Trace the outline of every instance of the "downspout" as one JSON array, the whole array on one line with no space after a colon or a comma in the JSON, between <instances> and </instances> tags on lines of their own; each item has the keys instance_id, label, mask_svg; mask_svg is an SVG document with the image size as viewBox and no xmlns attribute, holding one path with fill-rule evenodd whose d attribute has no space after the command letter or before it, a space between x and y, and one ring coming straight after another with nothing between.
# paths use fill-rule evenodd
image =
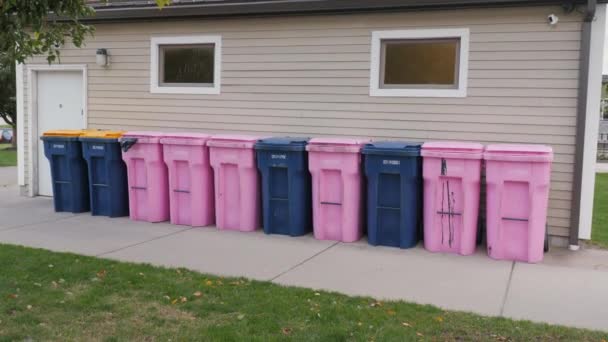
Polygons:
<instances>
[{"instance_id":1,"label":"downspout","mask_svg":"<svg viewBox=\"0 0 608 342\"><path fill-rule=\"evenodd\" d=\"M588 82L591 48L591 39L592 23L595 17L597 4L597 0L587 0L587 5L584 14L581 31L581 38L579 60L579 80L578 95L575 145L575 156L573 189L570 226L571 226L569 242L571 250L577 250L579 247L579 229L581 205L581 196L583 168L583 160L585 148L585 136L587 113Z\"/></svg>"}]
</instances>

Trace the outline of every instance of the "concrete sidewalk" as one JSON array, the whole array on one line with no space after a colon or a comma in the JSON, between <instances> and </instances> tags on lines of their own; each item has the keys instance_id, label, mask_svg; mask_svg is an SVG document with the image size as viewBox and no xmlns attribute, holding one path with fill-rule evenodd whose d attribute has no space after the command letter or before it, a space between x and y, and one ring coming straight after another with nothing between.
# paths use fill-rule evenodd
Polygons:
<instances>
[{"instance_id":1,"label":"concrete sidewalk","mask_svg":"<svg viewBox=\"0 0 608 342\"><path fill-rule=\"evenodd\" d=\"M367 295L382 299L399 299L442 307L448 309L469 311L485 315L500 316L608 331L608 251L590 249L574 252L555 248L541 264L536 265L490 260L481 249L476 255L467 257L429 253L420 247L409 250L368 246L365 241L349 244L314 240L310 235L298 238L265 235L261 232L245 233L222 231L212 228L192 228L161 223L157 224L134 222L126 218L113 219L53 212L51 198L20 198L16 187L0 187L0 242L71 252L119 260L150 263L156 265L185 267L202 272L230 276L241 276L283 284L330 290L352 295Z\"/></svg>"}]
</instances>

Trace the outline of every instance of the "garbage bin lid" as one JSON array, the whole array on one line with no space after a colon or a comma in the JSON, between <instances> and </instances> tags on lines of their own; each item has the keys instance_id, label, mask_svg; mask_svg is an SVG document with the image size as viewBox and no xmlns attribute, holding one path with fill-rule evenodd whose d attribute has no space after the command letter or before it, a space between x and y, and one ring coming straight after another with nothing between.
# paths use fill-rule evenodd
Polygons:
<instances>
[{"instance_id":1,"label":"garbage bin lid","mask_svg":"<svg viewBox=\"0 0 608 342\"><path fill-rule=\"evenodd\" d=\"M176 145L206 145L211 135L203 133L183 132L174 132L170 133L165 133L164 135L160 140L161 144Z\"/></svg>"},{"instance_id":2,"label":"garbage bin lid","mask_svg":"<svg viewBox=\"0 0 608 342\"><path fill-rule=\"evenodd\" d=\"M253 136L245 135L213 135L207 143L207 146L212 147L237 148L241 148L252 149L254 146L256 141L260 140L262 137Z\"/></svg>"},{"instance_id":3,"label":"garbage bin lid","mask_svg":"<svg viewBox=\"0 0 608 342\"><path fill-rule=\"evenodd\" d=\"M119 138L123 135L125 131L113 130L89 130L84 132L81 136L81 138L100 138L115 139Z\"/></svg>"},{"instance_id":4,"label":"garbage bin lid","mask_svg":"<svg viewBox=\"0 0 608 342\"><path fill-rule=\"evenodd\" d=\"M314 138L309 140L307 147L306 146L307 151L334 152L342 152L359 153L361 149L364 144L370 142L370 139L362 138Z\"/></svg>"},{"instance_id":5,"label":"garbage bin lid","mask_svg":"<svg viewBox=\"0 0 608 342\"><path fill-rule=\"evenodd\" d=\"M452 158L473 159L482 159L483 155L483 145L478 143L464 142L459 142L439 141L437 142L427 142L422 145L421 155L425 157Z\"/></svg>"},{"instance_id":6,"label":"garbage bin lid","mask_svg":"<svg viewBox=\"0 0 608 342\"><path fill-rule=\"evenodd\" d=\"M542 145L511 144L495 144L493 145L488 145L484 152L484 159L487 160L513 161L536 162L551 162L553 159L553 151L550 146Z\"/></svg>"},{"instance_id":7,"label":"garbage bin lid","mask_svg":"<svg viewBox=\"0 0 608 342\"><path fill-rule=\"evenodd\" d=\"M362 154L377 155L406 156L420 156L420 151L422 143L416 142L394 141L375 141L365 145L362 150Z\"/></svg>"},{"instance_id":8,"label":"garbage bin lid","mask_svg":"<svg viewBox=\"0 0 608 342\"><path fill-rule=\"evenodd\" d=\"M78 137L84 134L88 130L81 130L83 129L77 130L71 130L67 129L65 130L53 130L47 131L43 133L43 136L48 137Z\"/></svg>"},{"instance_id":9,"label":"garbage bin lid","mask_svg":"<svg viewBox=\"0 0 608 342\"><path fill-rule=\"evenodd\" d=\"M52 130L44 132L40 139L44 141L51 141L49 140L55 141L59 140L60 141L65 140L74 141L78 141L81 136L86 132L93 132L97 130L89 129L73 130L67 129L65 130Z\"/></svg>"},{"instance_id":10,"label":"garbage bin lid","mask_svg":"<svg viewBox=\"0 0 608 342\"><path fill-rule=\"evenodd\" d=\"M120 139L125 139L136 138L138 143L148 143L155 144L159 143L161 138L165 135L165 133L153 131L126 131Z\"/></svg>"},{"instance_id":11,"label":"garbage bin lid","mask_svg":"<svg viewBox=\"0 0 608 342\"><path fill-rule=\"evenodd\" d=\"M255 150L266 150L289 151L305 151L307 143L310 138L292 137L271 137L273 138L260 139L255 145Z\"/></svg>"},{"instance_id":12,"label":"garbage bin lid","mask_svg":"<svg viewBox=\"0 0 608 342\"><path fill-rule=\"evenodd\" d=\"M155 131L128 131L123 133L123 136L136 137L160 137L165 136L166 133L159 132Z\"/></svg>"}]
</instances>

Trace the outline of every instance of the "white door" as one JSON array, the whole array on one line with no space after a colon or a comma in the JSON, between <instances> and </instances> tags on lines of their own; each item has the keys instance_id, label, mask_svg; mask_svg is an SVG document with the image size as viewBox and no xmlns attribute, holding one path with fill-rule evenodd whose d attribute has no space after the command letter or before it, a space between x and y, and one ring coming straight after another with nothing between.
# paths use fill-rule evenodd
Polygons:
<instances>
[{"instance_id":1,"label":"white door","mask_svg":"<svg viewBox=\"0 0 608 342\"><path fill-rule=\"evenodd\" d=\"M37 110L38 128L37 137L41 136L43 132L56 129L81 129L85 128L85 123L83 109L83 79L82 72L78 71L37 71ZM52 186L49 162L44 155L44 150L42 142L38 138L38 194L44 196L52 196Z\"/></svg>"}]
</instances>

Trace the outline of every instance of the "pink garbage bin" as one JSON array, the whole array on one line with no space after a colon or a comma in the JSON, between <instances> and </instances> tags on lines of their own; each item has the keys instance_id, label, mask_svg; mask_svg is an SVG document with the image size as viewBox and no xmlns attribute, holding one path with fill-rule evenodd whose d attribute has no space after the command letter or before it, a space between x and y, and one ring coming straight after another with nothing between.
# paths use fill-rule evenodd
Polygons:
<instances>
[{"instance_id":1,"label":"pink garbage bin","mask_svg":"<svg viewBox=\"0 0 608 342\"><path fill-rule=\"evenodd\" d=\"M314 237L318 240L330 240L346 242L354 242L361 238L363 230L363 205L362 201L363 179L360 151L363 145L370 141L363 139L333 138L312 138L306 148L309 153L309 168L312 178L313 216Z\"/></svg>"},{"instance_id":2,"label":"pink garbage bin","mask_svg":"<svg viewBox=\"0 0 608 342\"><path fill-rule=\"evenodd\" d=\"M160 140L164 133L156 132L145 132L127 132L120 139L123 150L122 157L127 166L129 194L129 203L130 219L135 220L153 222L160 222L169 220L169 206L168 187L167 168L163 159L163 151Z\"/></svg>"},{"instance_id":3,"label":"pink garbage bin","mask_svg":"<svg viewBox=\"0 0 608 342\"><path fill-rule=\"evenodd\" d=\"M171 223L180 225L197 226L206 226L214 224L215 220L213 178L213 172L209 160L209 150L206 145L210 135L198 133L168 133L160 140L163 147L164 161L168 168L169 182L170 216Z\"/></svg>"},{"instance_id":4,"label":"pink garbage bin","mask_svg":"<svg viewBox=\"0 0 608 342\"><path fill-rule=\"evenodd\" d=\"M424 247L431 252L445 252L469 255L475 252L476 244L480 189L481 167L481 161L483 153L483 145L476 143L448 142L430 142L423 144L421 152L423 159L424 202Z\"/></svg>"},{"instance_id":5,"label":"pink garbage bin","mask_svg":"<svg viewBox=\"0 0 608 342\"><path fill-rule=\"evenodd\" d=\"M259 137L240 135L217 135L211 137L207 144L209 146L210 162L214 172L215 201L216 209L216 224L219 229L224 229L244 231L252 231L261 226L260 222L261 210L260 202L259 179L256 163L254 146Z\"/></svg>"},{"instance_id":6,"label":"pink garbage bin","mask_svg":"<svg viewBox=\"0 0 608 342\"><path fill-rule=\"evenodd\" d=\"M537 145L510 145L504 144L487 146L484 155L486 166L487 200L487 245L488 253L491 258L521 261L532 263L540 262L543 258L550 182L551 163L553 159L552 147Z\"/></svg>"}]
</instances>

